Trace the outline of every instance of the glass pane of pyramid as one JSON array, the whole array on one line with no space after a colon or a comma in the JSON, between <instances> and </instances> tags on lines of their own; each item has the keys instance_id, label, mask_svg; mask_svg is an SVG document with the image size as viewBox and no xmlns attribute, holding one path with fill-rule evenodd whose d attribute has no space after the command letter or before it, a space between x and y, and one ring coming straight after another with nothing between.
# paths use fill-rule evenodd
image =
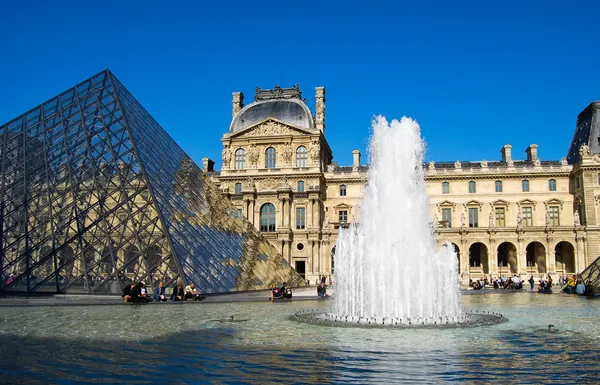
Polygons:
<instances>
[{"instance_id":1,"label":"glass pane of pyramid","mask_svg":"<svg viewBox=\"0 0 600 385\"><path fill-rule=\"evenodd\" d=\"M281 257L276 251L233 207L175 142L107 69L0 127L0 153L2 161L2 182L0 212L1 290L7 292L120 293L123 287L133 281L143 281L151 285L162 279L168 288L180 280L185 284L192 282L205 293L260 289L282 280L301 285L302 279Z\"/></svg>"}]
</instances>

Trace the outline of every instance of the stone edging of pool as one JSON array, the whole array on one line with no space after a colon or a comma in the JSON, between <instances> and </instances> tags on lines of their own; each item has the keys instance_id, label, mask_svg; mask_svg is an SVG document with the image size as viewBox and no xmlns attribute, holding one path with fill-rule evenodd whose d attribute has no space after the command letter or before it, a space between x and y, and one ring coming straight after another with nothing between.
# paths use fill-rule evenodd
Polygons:
<instances>
[{"instance_id":1,"label":"stone edging of pool","mask_svg":"<svg viewBox=\"0 0 600 385\"><path fill-rule=\"evenodd\" d=\"M325 326L338 327L382 328L399 329L430 328L461 328L493 325L507 322L508 318L499 313L489 312L468 312L459 317L418 318L413 319L409 318L363 317L350 317L338 316L331 313L328 313L326 309L305 309L295 313L292 319L300 322Z\"/></svg>"}]
</instances>

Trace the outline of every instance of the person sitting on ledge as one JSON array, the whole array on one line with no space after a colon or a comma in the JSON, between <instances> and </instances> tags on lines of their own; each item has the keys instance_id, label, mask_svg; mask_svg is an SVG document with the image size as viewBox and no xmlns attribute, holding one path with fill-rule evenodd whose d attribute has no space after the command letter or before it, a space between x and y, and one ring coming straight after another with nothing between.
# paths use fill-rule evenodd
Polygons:
<instances>
[{"instance_id":1,"label":"person sitting on ledge","mask_svg":"<svg viewBox=\"0 0 600 385\"><path fill-rule=\"evenodd\" d=\"M178 287L173 288L172 294L171 296L171 300L175 302L180 301L184 301L184 297L185 293L183 287L184 286L180 283L176 286Z\"/></svg>"},{"instance_id":2,"label":"person sitting on ledge","mask_svg":"<svg viewBox=\"0 0 600 385\"><path fill-rule=\"evenodd\" d=\"M158 287L153 288L153 300L157 302L166 302L167 300L165 292L164 283L160 280Z\"/></svg>"},{"instance_id":3,"label":"person sitting on ledge","mask_svg":"<svg viewBox=\"0 0 600 385\"><path fill-rule=\"evenodd\" d=\"M190 285L186 286L185 291L185 300L190 299L190 298L196 301L201 301L206 298L201 296L200 295L198 291L195 287L194 283L190 283Z\"/></svg>"},{"instance_id":4,"label":"person sitting on ledge","mask_svg":"<svg viewBox=\"0 0 600 385\"><path fill-rule=\"evenodd\" d=\"M122 297L124 300L124 302L129 302L131 298L131 292L133 288L135 285L135 283L131 283L130 285L126 285L122 293Z\"/></svg>"},{"instance_id":5,"label":"person sitting on ledge","mask_svg":"<svg viewBox=\"0 0 600 385\"><path fill-rule=\"evenodd\" d=\"M326 292L326 287L324 282L321 282L317 289L317 293L319 298L329 298L329 296Z\"/></svg>"},{"instance_id":6,"label":"person sitting on ledge","mask_svg":"<svg viewBox=\"0 0 600 385\"><path fill-rule=\"evenodd\" d=\"M282 291L274 284L271 290L270 295L270 300L272 301L276 299L280 299L283 298L282 293Z\"/></svg>"},{"instance_id":7,"label":"person sitting on ledge","mask_svg":"<svg viewBox=\"0 0 600 385\"><path fill-rule=\"evenodd\" d=\"M290 287L290 286L287 285L287 282L283 282L283 286L280 288L283 298L287 299L291 299L292 297L292 291Z\"/></svg>"},{"instance_id":8,"label":"person sitting on ledge","mask_svg":"<svg viewBox=\"0 0 600 385\"><path fill-rule=\"evenodd\" d=\"M130 295L130 300L127 302L140 303L147 303L151 301L151 298L148 297L142 294L143 283L139 282L132 287Z\"/></svg>"}]
</instances>

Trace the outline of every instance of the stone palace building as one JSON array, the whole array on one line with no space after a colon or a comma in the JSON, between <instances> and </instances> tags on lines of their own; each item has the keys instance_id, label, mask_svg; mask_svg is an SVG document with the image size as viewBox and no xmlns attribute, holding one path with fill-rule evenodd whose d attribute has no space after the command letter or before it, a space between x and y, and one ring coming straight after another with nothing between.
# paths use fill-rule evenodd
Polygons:
<instances>
[{"instance_id":1,"label":"stone palace building","mask_svg":"<svg viewBox=\"0 0 600 385\"><path fill-rule=\"evenodd\" d=\"M532 143L525 151L523 161L514 155L510 143L501 148L501 159L494 161L462 161L424 164L433 229L438 246L447 241L452 242L458 255L461 280L468 283L469 278L517 274L523 277L547 275L556 276L580 272L600 255L600 125L598 121L599 103L592 103L579 114L575 134L567 157L558 160L542 161L538 156L538 146ZM231 125L223 136L222 169L215 172L212 159L203 158L203 167L242 216L247 218L298 272L312 283L322 275L328 276L334 273L334 256L338 229L353 221L367 179L368 165L361 165L361 153L353 150L353 165L340 167L333 159L333 154L325 135L325 88L316 87L314 115L297 85L292 88L257 89L253 101L245 106L242 92L233 93Z\"/></svg>"}]
</instances>

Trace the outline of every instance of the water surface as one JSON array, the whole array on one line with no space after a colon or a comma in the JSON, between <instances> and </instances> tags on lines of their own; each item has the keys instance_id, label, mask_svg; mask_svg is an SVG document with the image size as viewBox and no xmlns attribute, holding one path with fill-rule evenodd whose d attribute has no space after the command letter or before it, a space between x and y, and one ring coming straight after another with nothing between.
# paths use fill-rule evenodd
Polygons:
<instances>
[{"instance_id":1,"label":"water surface","mask_svg":"<svg viewBox=\"0 0 600 385\"><path fill-rule=\"evenodd\" d=\"M336 328L297 323L289 317L300 308L321 307L328 302L313 301L282 303L240 303L165 305L30 307L0 309L0 384L71 384L106 383L125 384L284 383L312 384L331 383L357 384L458 382L463 383L597 383L600 372L600 332L598 326L600 315L600 301L577 298L560 294L542 295L524 293L465 295L462 300L465 310L494 311L503 313L511 320L507 323L488 327L434 330L395 330ZM547 333L547 324L554 324L558 333ZM228 322L229 315L242 322Z\"/></svg>"}]
</instances>

